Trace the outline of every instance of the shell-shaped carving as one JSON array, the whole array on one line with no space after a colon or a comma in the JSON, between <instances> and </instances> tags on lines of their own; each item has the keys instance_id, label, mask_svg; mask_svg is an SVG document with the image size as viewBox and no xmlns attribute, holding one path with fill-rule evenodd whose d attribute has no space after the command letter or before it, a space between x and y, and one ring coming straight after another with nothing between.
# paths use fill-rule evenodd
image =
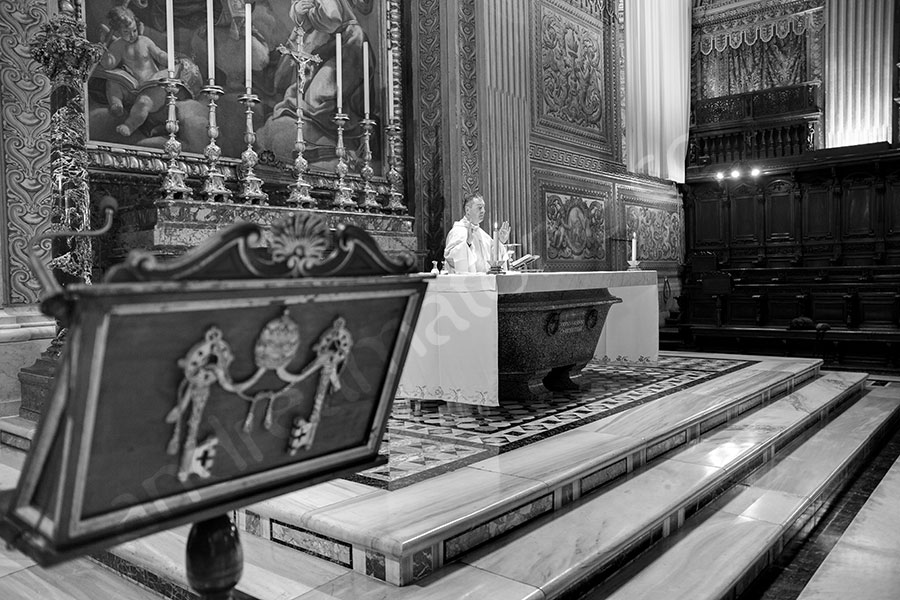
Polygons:
<instances>
[{"instance_id":1,"label":"shell-shaped carving","mask_svg":"<svg viewBox=\"0 0 900 600\"><path fill-rule=\"evenodd\" d=\"M257 367L270 370L286 367L296 355L300 345L300 334L298 325L285 313L281 317L269 321L260 333L255 346L254 355Z\"/></svg>"},{"instance_id":2,"label":"shell-shaped carving","mask_svg":"<svg viewBox=\"0 0 900 600\"><path fill-rule=\"evenodd\" d=\"M312 215L301 213L272 225L272 240L270 248L273 260L285 263L294 274L304 274L306 270L322 262L328 246L329 232L327 226L323 220Z\"/></svg>"}]
</instances>

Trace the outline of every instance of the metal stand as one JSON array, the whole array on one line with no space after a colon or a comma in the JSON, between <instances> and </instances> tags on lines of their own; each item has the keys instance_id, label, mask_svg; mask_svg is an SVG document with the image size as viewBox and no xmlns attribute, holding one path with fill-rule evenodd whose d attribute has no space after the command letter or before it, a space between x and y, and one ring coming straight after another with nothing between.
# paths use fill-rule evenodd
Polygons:
<instances>
[{"instance_id":1,"label":"metal stand","mask_svg":"<svg viewBox=\"0 0 900 600\"><path fill-rule=\"evenodd\" d=\"M256 139L252 120L254 104L259 102L259 97L252 93L251 89L247 88L247 93L239 98L245 106L246 119L245 140L247 147L241 155L241 166L244 174L241 178L241 190L238 197L244 202L266 204L268 200L268 195L262 191L262 180L255 175L253 169L258 163L258 155L253 148Z\"/></svg>"},{"instance_id":2,"label":"metal stand","mask_svg":"<svg viewBox=\"0 0 900 600\"><path fill-rule=\"evenodd\" d=\"M211 79L209 84L202 89L209 99L209 123L207 131L210 139L209 143L204 150L204 155L207 160L207 170L201 195L211 202L220 201L227 202L233 193L224 186L224 174L218 170L218 162L221 157L221 150L215 142L219 134L216 117L217 109L217 99L225 93L222 87L216 86Z\"/></svg>"},{"instance_id":3,"label":"metal stand","mask_svg":"<svg viewBox=\"0 0 900 600\"><path fill-rule=\"evenodd\" d=\"M640 267L641 261L637 260L630 260L628 261L629 267L626 271L641 271Z\"/></svg>"},{"instance_id":4,"label":"metal stand","mask_svg":"<svg viewBox=\"0 0 900 600\"><path fill-rule=\"evenodd\" d=\"M166 88L168 110L166 128L170 138L164 143L164 149L169 158L167 171L163 181L162 188L166 200L175 200L177 195L181 200L192 200L191 189L185 184L186 172L179 166L178 161L182 147L176 136L179 129L176 113L176 93L179 80L174 77L174 72L169 71L168 77L159 81Z\"/></svg>"},{"instance_id":5,"label":"metal stand","mask_svg":"<svg viewBox=\"0 0 900 600\"><path fill-rule=\"evenodd\" d=\"M241 577L243 569L243 553L237 529L227 514L194 523L190 531L186 547L186 572L189 584L200 596L202 600L232 600L233 591Z\"/></svg>"}]
</instances>

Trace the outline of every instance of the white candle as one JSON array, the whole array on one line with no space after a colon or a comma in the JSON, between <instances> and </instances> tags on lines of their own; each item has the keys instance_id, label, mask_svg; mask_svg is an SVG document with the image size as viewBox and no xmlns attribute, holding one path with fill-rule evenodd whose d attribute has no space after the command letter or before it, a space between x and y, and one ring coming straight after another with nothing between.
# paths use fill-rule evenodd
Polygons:
<instances>
[{"instance_id":1,"label":"white candle","mask_svg":"<svg viewBox=\"0 0 900 600\"><path fill-rule=\"evenodd\" d=\"M499 261L499 234L498 223L494 221L492 240L492 255L491 260L495 262Z\"/></svg>"},{"instance_id":2,"label":"white candle","mask_svg":"<svg viewBox=\"0 0 900 600\"><path fill-rule=\"evenodd\" d=\"M342 34L339 32L335 34L336 52L336 113L342 113L342 96L343 92L342 79Z\"/></svg>"},{"instance_id":3,"label":"white candle","mask_svg":"<svg viewBox=\"0 0 900 600\"><path fill-rule=\"evenodd\" d=\"M363 89L364 109L364 113L367 119L370 111L369 84L369 46L367 41L365 41L363 47Z\"/></svg>"},{"instance_id":4,"label":"white candle","mask_svg":"<svg viewBox=\"0 0 900 600\"><path fill-rule=\"evenodd\" d=\"M250 3L245 3L245 86L249 93L252 88L252 7Z\"/></svg>"},{"instance_id":5,"label":"white candle","mask_svg":"<svg viewBox=\"0 0 900 600\"><path fill-rule=\"evenodd\" d=\"M631 261L633 262L637 260L637 245L636 232L634 232L632 237L631 254Z\"/></svg>"},{"instance_id":6,"label":"white candle","mask_svg":"<svg viewBox=\"0 0 900 600\"><path fill-rule=\"evenodd\" d=\"M174 26L174 0L166 0L166 25L167 47L167 67L169 72L169 76L174 78L175 66L175 60L174 39L175 35Z\"/></svg>"},{"instance_id":7,"label":"white candle","mask_svg":"<svg viewBox=\"0 0 900 600\"><path fill-rule=\"evenodd\" d=\"M387 85L388 91L388 118L392 120L394 112L393 74L392 55L391 48L388 48L387 55L387 60L386 64L387 68L388 81Z\"/></svg>"},{"instance_id":8,"label":"white candle","mask_svg":"<svg viewBox=\"0 0 900 600\"><path fill-rule=\"evenodd\" d=\"M214 83L215 77L214 23L213 8L213 0L207 0L206 7L207 15L207 26L208 78L211 83Z\"/></svg>"}]
</instances>

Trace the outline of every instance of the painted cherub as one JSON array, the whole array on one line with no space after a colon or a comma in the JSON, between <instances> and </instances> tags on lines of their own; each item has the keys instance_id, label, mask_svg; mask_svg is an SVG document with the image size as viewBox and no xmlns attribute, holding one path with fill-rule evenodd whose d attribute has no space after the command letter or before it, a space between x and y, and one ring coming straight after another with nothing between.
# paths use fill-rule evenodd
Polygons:
<instances>
[{"instance_id":1,"label":"painted cherub","mask_svg":"<svg viewBox=\"0 0 900 600\"><path fill-rule=\"evenodd\" d=\"M132 102L126 121L116 127L116 132L125 137L129 136L146 121L149 115L163 107L166 100L165 90L157 82L166 75L162 66L167 64L168 58L167 53L159 48L150 38L142 34L142 26L132 11L124 6L114 6L107 15L111 39L100 65L107 70L108 78L106 92L110 112L117 117L125 115L125 103Z\"/></svg>"}]
</instances>

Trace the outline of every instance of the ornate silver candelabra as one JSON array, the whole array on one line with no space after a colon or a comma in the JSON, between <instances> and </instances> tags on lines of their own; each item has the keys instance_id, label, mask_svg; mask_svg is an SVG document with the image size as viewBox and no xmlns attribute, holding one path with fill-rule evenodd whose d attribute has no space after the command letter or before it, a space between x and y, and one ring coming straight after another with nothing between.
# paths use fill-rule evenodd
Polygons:
<instances>
[{"instance_id":1,"label":"ornate silver candelabra","mask_svg":"<svg viewBox=\"0 0 900 600\"><path fill-rule=\"evenodd\" d=\"M336 188L334 195L333 207L342 210L344 210L356 207L356 203L352 200L351 194L352 190L347 184L345 179L348 172L348 166L345 160L346 151L343 138L343 133L345 125L349 118L347 114L339 112L334 115L333 119L337 128L337 136L336 153L338 161L335 167L335 172L338 178Z\"/></svg>"},{"instance_id":2,"label":"ornate silver candelabra","mask_svg":"<svg viewBox=\"0 0 900 600\"><path fill-rule=\"evenodd\" d=\"M389 202L385 208L388 212L406 213L406 208L402 201L403 195L401 188L401 175L399 169L400 160L398 147L400 131L400 127L396 119L392 118L389 125L386 129L388 134L389 166L387 177L390 184Z\"/></svg>"},{"instance_id":3,"label":"ornate silver candelabra","mask_svg":"<svg viewBox=\"0 0 900 600\"><path fill-rule=\"evenodd\" d=\"M268 195L262 191L262 180L256 176L253 169L259 163L258 155L253 148L256 138L253 126L253 105L259 102L259 99L248 86L246 93L238 99L245 105L246 125L244 139L248 147L241 153L241 166L243 173L241 180L241 190L238 196L245 203L253 203L266 204L268 200Z\"/></svg>"},{"instance_id":4,"label":"ornate silver candelabra","mask_svg":"<svg viewBox=\"0 0 900 600\"><path fill-rule=\"evenodd\" d=\"M297 94L298 98L297 107L297 126L295 147L296 155L294 166L296 181L290 185L291 193L286 202L290 205L306 208L315 207L316 202L310 195L311 184L304 179L308 169L308 162L304 156L306 145L303 132L304 115L301 101L306 82L307 74L311 63L317 63L321 62L320 56L307 53L300 48L294 51L282 45L277 48L284 55L290 56L297 66Z\"/></svg>"},{"instance_id":5,"label":"ornate silver candelabra","mask_svg":"<svg viewBox=\"0 0 900 600\"><path fill-rule=\"evenodd\" d=\"M222 87L215 85L211 79L209 84L202 89L209 99L209 123L207 131L210 139L209 143L204 150L204 155L207 161L207 170L206 175L201 193L208 201L213 202L217 200L226 201L230 199L232 192L224 186L224 175L218 168L218 162L221 156L221 150L216 143L219 132L217 125L217 100L224 92Z\"/></svg>"},{"instance_id":6,"label":"ornate silver candelabra","mask_svg":"<svg viewBox=\"0 0 900 600\"><path fill-rule=\"evenodd\" d=\"M160 80L167 93L167 102L168 108L166 128L170 138L164 143L164 151L170 156L166 174L163 181L162 188L166 200L175 200L177 195L181 200L192 200L191 190L185 183L186 172L179 166L178 161L182 147L181 142L175 137L179 130L179 125L177 119L175 103L179 80L174 77L174 72L170 71L167 77Z\"/></svg>"},{"instance_id":7,"label":"ornate silver candelabra","mask_svg":"<svg viewBox=\"0 0 900 600\"><path fill-rule=\"evenodd\" d=\"M362 151L363 165L360 172L360 175L363 182L363 186L359 204L360 208L365 211L377 211L381 209L381 205L376 200L376 191L370 182L374 174L374 170L371 165L372 154L371 149L371 135L375 122L369 118L368 113L361 122L363 129L363 140Z\"/></svg>"}]
</instances>

